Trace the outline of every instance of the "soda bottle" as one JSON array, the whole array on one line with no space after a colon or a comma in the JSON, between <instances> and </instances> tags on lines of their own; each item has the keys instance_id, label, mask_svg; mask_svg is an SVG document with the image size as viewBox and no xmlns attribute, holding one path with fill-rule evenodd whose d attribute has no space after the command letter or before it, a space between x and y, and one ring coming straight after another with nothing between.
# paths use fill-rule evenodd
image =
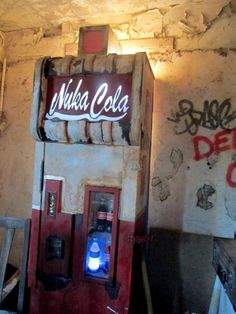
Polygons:
<instances>
[{"instance_id":1,"label":"soda bottle","mask_svg":"<svg viewBox=\"0 0 236 314\"><path fill-rule=\"evenodd\" d=\"M114 200L112 199L110 199L108 203L107 213L106 222L106 231L110 233L112 232L112 224L113 216Z\"/></svg>"},{"instance_id":2,"label":"soda bottle","mask_svg":"<svg viewBox=\"0 0 236 314\"><path fill-rule=\"evenodd\" d=\"M96 230L100 232L104 232L106 229L106 224L107 212L107 208L106 203L104 198L101 198L99 207L96 214L97 220L97 225Z\"/></svg>"}]
</instances>

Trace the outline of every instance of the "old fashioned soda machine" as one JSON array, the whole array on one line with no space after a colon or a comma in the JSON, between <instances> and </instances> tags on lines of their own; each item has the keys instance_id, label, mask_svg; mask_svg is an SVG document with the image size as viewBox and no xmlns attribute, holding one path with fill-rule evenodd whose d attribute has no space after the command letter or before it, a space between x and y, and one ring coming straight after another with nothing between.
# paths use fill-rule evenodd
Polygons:
<instances>
[{"instance_id":1,"label":"old fashioned soda machine","mask_svg":"<svg viewBox=\"0 0 236 314\"><path fill-rule=\"evenodd\" d=\"M135 304L140 300L134 298L137 277L134 273L136 267L139 263L135 248L144 234L148 191L148 173L150 149L153 93L153 75L145 53L126 55L109 53L110 31L108 26L80 28L80 54L76 57L68 56L61 58L46 57L36 61L31 122L31 131L36 142L34 179L32 209L32 222L28 277L28 283L31 291L30 302L30 313L52 314L97 314L114 313L123 314L134 313Z\"/></svg>"}]
</instances>

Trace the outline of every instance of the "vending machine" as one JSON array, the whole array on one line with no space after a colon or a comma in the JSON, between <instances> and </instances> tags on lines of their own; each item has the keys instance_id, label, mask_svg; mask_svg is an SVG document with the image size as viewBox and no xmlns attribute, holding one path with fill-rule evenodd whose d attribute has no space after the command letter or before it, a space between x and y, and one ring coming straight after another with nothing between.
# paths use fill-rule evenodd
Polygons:
<instances>
[{"instance_id":1,"label":"vending machine","mask_svg":"<svg viewBox=\"0 0 236 314\"><path fill-rule=\"evenodd\" d=\"M45 57L37 61L35 69L31 123L31 131L36 142L34 179L32 209L32 224L28 273L28 283L30 288L30 314L65 314L95 314L116 313L120 314L139 313L133 309L139 304L140 299L135 297L140 274L137 270L140 263L138 244L145 241L145 221L147 212L149 165L152 119L153 87L153 75L146 54L142 53L127 55L109 53L110 30L108 26L81 28L80 33L80 51L77 57L69 56L58 58Z\"/></svg>"}]
</instances>

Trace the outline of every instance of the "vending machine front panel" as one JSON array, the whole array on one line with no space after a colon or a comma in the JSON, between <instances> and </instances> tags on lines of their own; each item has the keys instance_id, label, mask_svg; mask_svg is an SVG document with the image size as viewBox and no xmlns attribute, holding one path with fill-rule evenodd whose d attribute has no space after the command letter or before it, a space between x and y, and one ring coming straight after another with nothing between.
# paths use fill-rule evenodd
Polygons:
<instances>
[{"instance_id":1,"label":"vending machine front panel","mask_svg":"<svg viewBox=\"0 0 236 314\"><path fill-rule=\"evenodd\" d=\"M107 314L111 313L128 314L135 313L134 306L143 300L133 300L135 287L134 267L141 264L136 242L144 233L144 225L148 194L148 176L152 119L153 77L146 53L131 55L93 55L85 53L77 57L67 56L63 58L43 58L36 63L31 122L31 130L36 142L32 214L32 223L29 265L29 285L31 289L30 314L64 314L65 310L72 314Z\"/></svg>"}]
</instances>

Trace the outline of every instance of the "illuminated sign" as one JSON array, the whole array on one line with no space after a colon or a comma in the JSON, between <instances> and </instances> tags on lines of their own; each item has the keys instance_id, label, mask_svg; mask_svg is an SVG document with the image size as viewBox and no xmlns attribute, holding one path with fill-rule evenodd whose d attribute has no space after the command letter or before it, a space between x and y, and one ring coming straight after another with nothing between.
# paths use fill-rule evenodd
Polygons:
<instances>
[{"instance_id":1,"label":"illuminated sign","mask_svg":"<svg viewBox=\"0 0 236 314\"><path fill-rule=\"evenodd\" d=\"M132 75L117 75L119 74L107 75L85 75L65 77L66 76L53 76L48 78L46 109L45 119L54 120L75 121L82 120L86 120L91 122L104 121L129 121L131 109L131 97Z\"/></svg>"}]
</instances>

